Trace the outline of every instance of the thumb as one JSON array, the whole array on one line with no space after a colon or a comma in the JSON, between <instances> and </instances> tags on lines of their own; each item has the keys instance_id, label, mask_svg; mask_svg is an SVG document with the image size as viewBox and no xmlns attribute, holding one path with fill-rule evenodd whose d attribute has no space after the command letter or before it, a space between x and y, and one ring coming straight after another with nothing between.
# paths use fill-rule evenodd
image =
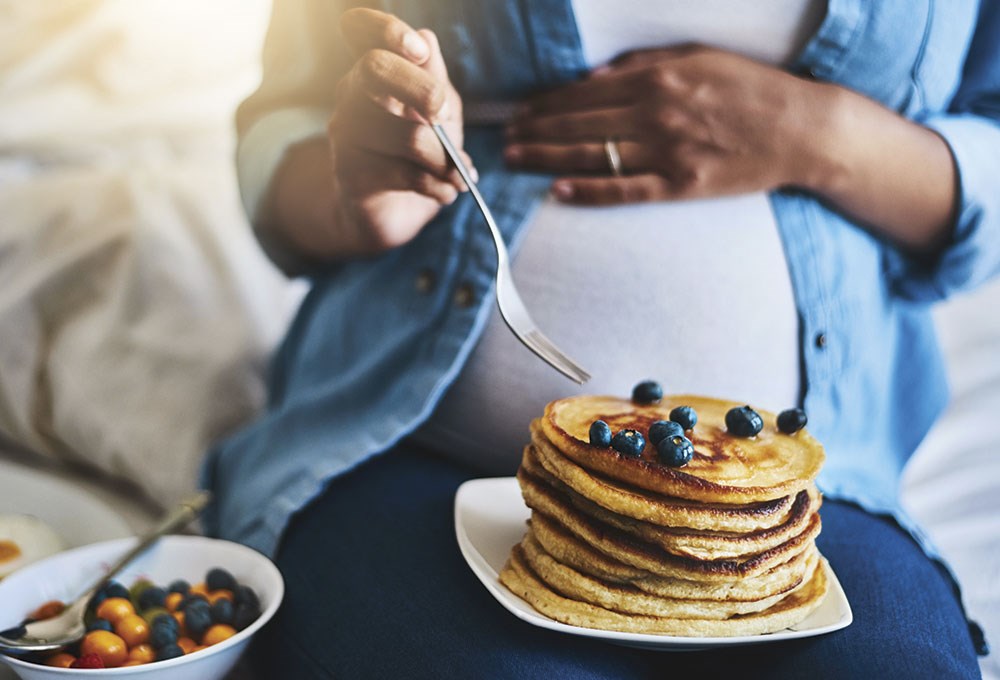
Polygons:
<instances>
[{"instance_id":1,"label":"thumb","mask_svg":"<svg viewBox=\"0 0 1000 680\"><path fill-rule=\"evenodd\" d=\"M434 32L428 29L421 29L416 32L428 43L430 55L425 63L420 66L427 71L437 80L447 85L449 90L451 86L446 65L441 51L439 42ZM448 110L453 105L446 96L444 105L438 112L436 118L440 120L448 120L455 116L458 112Z\"/></svg>"}]
</instances>

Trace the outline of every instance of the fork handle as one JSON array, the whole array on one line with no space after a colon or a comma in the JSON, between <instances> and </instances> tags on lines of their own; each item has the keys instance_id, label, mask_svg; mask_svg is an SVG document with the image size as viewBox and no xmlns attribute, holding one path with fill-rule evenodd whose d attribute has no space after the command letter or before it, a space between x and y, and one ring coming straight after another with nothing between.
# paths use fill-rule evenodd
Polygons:
<instances>
[{"instance_id":1,"label":"fork handle","mask_svg":"<svg viewBox=\"0 0 1000 680\"><path fill-rule=\"evenodd\" d=\"M79 600L89 600L102 586L161 536L186 525L195 519L211 500L211 494L207 492L201 492L184 501L153 529L141 538L138 544L130 550L112 565L108 571L103 575L86 590Z\"/></svg>"},{"instance_id":2,"label":"fork handle","mask_svg":"<svg viewBox=\"0 0 1000 680\"><path fill-rule=\"evenodd\" d=\"M498 271L502 271L508 263L508 256L505 248L500 247L503 242L501 233L487 204L480 193L478 187L460 154L440 124L432 124L431 127L471 193L487 223L497 247L498 263Z\"/></svg>"}]
</instances>

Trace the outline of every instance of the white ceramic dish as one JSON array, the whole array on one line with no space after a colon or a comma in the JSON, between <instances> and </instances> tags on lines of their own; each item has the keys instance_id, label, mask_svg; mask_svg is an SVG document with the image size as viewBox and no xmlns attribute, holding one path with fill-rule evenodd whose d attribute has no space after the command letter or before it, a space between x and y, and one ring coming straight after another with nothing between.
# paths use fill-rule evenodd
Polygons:
<instances>
[{"instance_id":1,"label":"white ceramic dish","mask_svg":"<svg viewBox=\"0 0 1000 680\"><path fill-rule=\"evenodd\" d=\"M499 582L498 575L509 555L511 548L523 538L530 512L523 502L516 479L507 477L471 480L463 484L456 493L454 510L456 535L462 553L472 570L491 594L511 613L530 624L557 631L599 639L622 645L665 651L687 651L756 644L816 636L846 627L852 622L852 612L843 590L831 568L827 567L831 587L822 605L803 622L793 628L765 635L717 638L698 638L643 634L632 634L571 626L551 619L541 614Z\"/></svg>"},{"instance_id":2,"label":"white ceramic dish","mask_svg":"<svg viewBox=\"0 0 1000 680\"><path fill-rule=\"evenodd\" d=\"M91 494L64 480L22 466L4 465L0 477L0 513L15 513L32 515L48 523L62 539L67 549L116 538L128 537L133 533L123 518L102 501Z\"/></svg>"},{"instance_id":3,"label":"white ceramic dish","mask_svg":"<svg viewBox=\"0 0 1000 680\"><path fill-rule=\"evenodd\" d=\"M201 582L209 569L218 566L229 570L238 581L254 589L260 600L263 613L255 622L231 638L191 655L139 666L97 670L51 668L0 655L0 659L7 664L24 680L65 680L72 677L99 680L110 678L141 676L146 680L217 680L223 678L236 662L253 635L271 618L279 606L284 590L281 575L271 561L256 551L236 543L203 537L201 536L165 536L116 578L128 586L141 576L163 585L181 577L192 583ZM64 552L21 569L0 583L0 630L17 625L30 610L51 599L70 600L100 575L105 568L138 540L129 538L95 544Z\"/></svg>"}]
</instances>

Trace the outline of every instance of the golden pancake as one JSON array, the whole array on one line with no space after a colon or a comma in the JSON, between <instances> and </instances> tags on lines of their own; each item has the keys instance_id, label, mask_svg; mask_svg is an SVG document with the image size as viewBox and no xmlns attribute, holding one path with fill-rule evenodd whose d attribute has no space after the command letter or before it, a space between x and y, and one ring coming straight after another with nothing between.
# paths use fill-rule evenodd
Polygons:
<instances>
[{"instance_id":1,"label":"golden pancake","mask_svg":"<svg viewBox=\"0 0 1000 680\"><path fill-rule=\"evenodd\" d=\"M532 426L534 454L544 469L582 496L616 513L662 526L718 531L747 532L775 527L787 521L794 500L792 496L744 505L707 503L661 496L596 475L576 464L535 433L541 434L537 420Z\"/></svg>"},{"instance_id":2,"label":"golden pancake","mask_svg":"<svg viewBox=\"0 0 1000 680\"><path fill-rule=\"evenodd\" d=\"M659 404L642 405L616 397L578 396L557 400L547 405L541 424L546 437L559 451L585 469L657 494L706 502L743 504L786 497L805 489L817 475L825 458L822 446L804 429L791 436L778 431L774 414L757 409L765 424L761 432L753 438L733 436L726 430L725 412L741 403L690 395L665 397ZM668 420L671 409L683 405L691 406L698 414L698 423L687 435L694 445L694 457L684 468L672 468L658 462L655 449L649 442L640 458L624 456L611 448L594 446L589 443L589 427L597 419L606 421L614 432L630 427L646 435L651 424L658 420Z\"/></svg>"},{"instance_id":3,"label":"golden pancake","mask_svg":"<svg viewBox=\"0 0 1000 680\"><path fill-rule=\"evenodd\" d=\"M618 613L595 605L565 597L555 592L539 579L526 562L521 547L516 545L507 564L500 574L500 580L506 587L533 606L538 611L551 619L575 626L632 633L658 634L691 637L713 637L753 635L778 631L800 623L820 604L828 589L825 563L814 570L813 575L806 583L765 611L721 620L687 619Z\"/></svg>"},{"instance_id":4,"label":"golden pancake","mask_svg":"<svg viewBox=\"0 0 1000 680\"><path fill-rule=\"evenodd\" d=\"M603 553L620 561L658 575L717 583L742 578L757 576L810 547L820 531L820 516L814 512L805 531L780 545L743 560L702 560L671 555L655 545L642 541L627 533L593 519L575 509L565 497L521 468L517 475L525 502L531 508L552 518L573 534Z\"/></svg>"},{"instance_id":5,"label":"golden pancake","mask_svg":"<svg viewBox=\"0 0 1000 680\"><path fill-rule=\"evenodd\" d=\"M741 534L730 532L720 532L667 528L621 516L611 512L569 490L564 491L574 506L586 515L660 547L669 554L703 560L742 559L778 546L793 538L804 531L809 524L811 516L819 509L821 502L819 491L814 488L799 492L788 520L777 527Z\"/></svg>"},{"instance_id":6,"label":"golden pancake","mask_svg":"<svg viewBox=\"0 0 1000 680\"><path fill-rule=\"evenodd\" d=\"M817 511L821 503L820 493L812 486L797 495L785 522L774 527L742 533L665 527L623 516L610 511L577 493L548 472L537 460L533 451L528 446L522 460L522 465L526 471L566 495L577 509L594 518L659 546L669 553L701 559L734 559L757 553L778 546L803 531L808 524L810 515Z\"/></svg>"},{"instance_id":7,"label":"golden pancake","mask_svg":"<svg viewBox=\"0 0 1000 680\"><path fill-rule=\"evenodd\" d=\"M523 558L536 576L554 591L572 599L592 604L626 614L634 614L683 619L727 619L733 616L759 612L770 607L802 585L806 581L801 581L788 590L753 601L704 600L671 598L654 595L628 585L607 583L579 572L559 562L548 555L530 533L522 541Z\"/></svg>"},{"instance_id":8,"label":"golden pancake","mask_svg":"<svg viewBox=\"0 0 1000 680\"><path fill-rule=\"evenodd\" d=\"M547 552L560 562L581 572L608 582L627 583L652 594L680 599L751 601L789 590L799 584L818 558L818 551L812 547L756 577L744 578L722 583L708 583L684 579L659 576L617 561L590 547L571 534L554 521L539 513L534 513L530 523L529 532Z\"/></svg>"}]
</instances>

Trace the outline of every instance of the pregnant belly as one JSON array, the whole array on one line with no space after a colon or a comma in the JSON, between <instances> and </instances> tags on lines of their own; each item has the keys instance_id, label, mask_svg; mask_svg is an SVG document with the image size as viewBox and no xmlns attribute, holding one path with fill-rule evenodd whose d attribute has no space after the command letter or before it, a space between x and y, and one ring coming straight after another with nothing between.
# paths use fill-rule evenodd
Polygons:
<instances>
[{"instance_id":1,"label":"pregnant belly","mask_svg":"<svg viewBox=\"0 0 1000 680\"><path fill-rule=\"evenodd\" d=\"M495 312L471 357L427 424L415 435L418 441L448 456L473 465L484 474L513 474L528 438L528 425L549 400L577 393L628 395L636 382L649 378L659 380L669 394L695 393L728 398L776 411L796 405L800 385L797 317L790 280L774 217L765 194L679 203L660 203L607 208L579 208L545 201L533 217L513 265L514 278L539 328L594 375L585 387L574 385L522 347Z\"/></svg>"}]
</instances>

